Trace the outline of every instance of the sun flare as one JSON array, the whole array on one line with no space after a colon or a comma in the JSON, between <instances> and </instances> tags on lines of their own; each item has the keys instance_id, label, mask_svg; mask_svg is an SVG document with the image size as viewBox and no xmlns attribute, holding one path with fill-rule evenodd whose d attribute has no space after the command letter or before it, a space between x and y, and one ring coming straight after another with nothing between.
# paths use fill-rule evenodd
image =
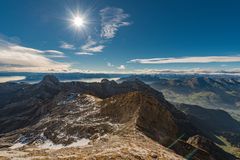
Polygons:
<instances>
[{"instance_id":1,"label":"sun flare","mask_svg":"<svg viewBox=\"0 0 240 160\"><path fill-rule=\"evenodd\" d=\"M72 19L74 20L72 21L74 26L79 28L80 27L84 27L84 26L86 23L84 18L80 16L76 16Z\"/></svg>"},{"instance_id":2,"label":"sun flare","mask_svg":"<svg viewBox=\"0 0 240 160\"><path fill-rule=\"evenodd\" d=\"M74 27L78 29L84 28L86 26L87 22L85 18L86 17L84 17L80 15L75 15L77 16L73 16L71 20L71 22Z\"/></svg>"}]
</instances>

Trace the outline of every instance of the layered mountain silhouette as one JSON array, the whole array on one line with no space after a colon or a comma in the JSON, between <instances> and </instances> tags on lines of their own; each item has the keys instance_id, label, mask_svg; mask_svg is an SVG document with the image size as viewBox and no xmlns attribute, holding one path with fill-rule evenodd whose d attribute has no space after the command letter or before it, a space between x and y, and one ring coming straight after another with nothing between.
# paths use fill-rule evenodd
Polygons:
<instances>
[{"instance_id":1,"label":"layered mountain silhouette","mask_svg":"<svg viewBox=\"0 0 240 160\"><path fill-rule=\"evenodd\" d=\"M46 155L50 158L57 155L51 148L68 148L66 152L74 154L75 158L90 159L181 159L184 157L189 159L220 160L229 160L237 158L219 148L210 137L209 138L197 124L191 120L191 116L179 110L165 99L162 93L155 90L148 85L136 79L118 83L105 79L98 83L70 82L63 83L59 82L57 78L51 75L46 75L40 83L36 84L10 83L0 84L1 91L0 96L5 98L0 103L0 144L2 144L2 149L8 147L13 150L20 149L38 148L51 149L47 152L37 152L40 156ZM30 152L33 157L36 152ZM63 150L61 154L66 154Z\"/></svg>"}]
</instances>

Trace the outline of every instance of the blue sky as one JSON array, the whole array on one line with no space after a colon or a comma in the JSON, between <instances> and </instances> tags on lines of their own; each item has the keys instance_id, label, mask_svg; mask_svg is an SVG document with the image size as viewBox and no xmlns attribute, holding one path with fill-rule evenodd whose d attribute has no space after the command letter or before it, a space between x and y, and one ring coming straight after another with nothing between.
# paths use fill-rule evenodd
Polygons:
<instances>
[{"instance_id":1,"label":"blue sky","mask_svg":"<svg viewBox=\"0 0 240 160\"><path fill-rule=\"evenodd\" d=\"M0 71L59 72L72 72L76 71L91 72L146 72L171 70L214 71L218 70L225 71L240 71L240 1L236 0L168 0L149 1L145 0L140 1L138 0L83 0L79 1L67 0L43 0L39 1L31 0L10 0L6 1L0 1ZM78 16L84 19L84 25L81 27L74 26L73 19Z\"/></svg>"}]
</instances>

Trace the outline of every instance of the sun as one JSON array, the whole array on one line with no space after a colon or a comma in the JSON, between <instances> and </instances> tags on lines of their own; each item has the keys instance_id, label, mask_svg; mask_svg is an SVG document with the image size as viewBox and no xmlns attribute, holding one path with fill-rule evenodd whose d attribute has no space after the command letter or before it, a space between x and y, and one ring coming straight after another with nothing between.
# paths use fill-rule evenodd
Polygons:
<instances>
[{"instance_id":1,"label":"sun","mask_svg":"<svg viewBox=\"0 0 240 160\"><path fill-rule=\"evenodd\" d=\"M86 23L85 18L81 16L75 16L74 18L73 16L72 22L75 27L80 28L84 27Z\"/></svg>"},{"instance_id":2,"label":"sun","mask_svg":"<svg viewBox=\"0 0 240 160\"><path fill-rule=\"evenodd\" d=\"M86 35L89 31L91 28L92 22L94 22L90 19L90 15L89 11L79 10L81 9L73 10L69 9L68 12L68 18L66 18L66 21L69 25L69 29L71 30L78 36Z\"/></svg>"}]
</instances>

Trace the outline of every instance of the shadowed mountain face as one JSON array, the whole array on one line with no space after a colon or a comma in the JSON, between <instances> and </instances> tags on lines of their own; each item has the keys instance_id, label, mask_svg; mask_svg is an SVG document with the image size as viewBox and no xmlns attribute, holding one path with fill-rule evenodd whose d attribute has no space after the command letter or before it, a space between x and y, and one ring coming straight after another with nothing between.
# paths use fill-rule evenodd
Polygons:
<instances>
[{"instance_id":1,"label":"shadowed mountain face","mask_svg":"<svg viewBox=\"0 0 240 160\"><path fill-rule=\"evenodd\" d=\"M192 144L188 143L187 139L195 135L204 135L198 127L193 125L188 116L178 110L171 104L165 100L161 92L156 91L149 86L138 80L131 80L119 84L114 81L103 80L101 83L91 83L77 82L61 83L53 76L48 75L41 82L33 85L12 83L0 84L1 89L1 95L10 94L11 96L5 96L5 100L0 102L0 140L1 144L9 145L13 149L20 145L40 147L53 146L72 147L82 145L86 143L91 145L93 152L90 154L99 156L100 150L108 141L111 147L129 145L127 150L133 146L139 145L139 150L134 150L134 154L139 155L138 151L145 152L138 158L134 156L132 151L127 151L119 156L127 155L135 157L130 159L145 159L151 157L160 158L163 154L164 147L160 147L159 144L170 147L178 154L185 156L195 148ZM192 158L196 160L200 158L207 159L217 159L214 154L210 154L210 151L201 148L198 154L193 154ZM171 153L166 153L166 156L171 155L178 159L182 159ZM81 151L87 154L89 149L85 148ZM115 156L115 151L109 151L110 155ZM230 154L226 159L234 159ZM182 135L184 135L177 141L175 146L176 139ZM219 154L226 154L222 150Z\"/></svg>"}]
</instances>

